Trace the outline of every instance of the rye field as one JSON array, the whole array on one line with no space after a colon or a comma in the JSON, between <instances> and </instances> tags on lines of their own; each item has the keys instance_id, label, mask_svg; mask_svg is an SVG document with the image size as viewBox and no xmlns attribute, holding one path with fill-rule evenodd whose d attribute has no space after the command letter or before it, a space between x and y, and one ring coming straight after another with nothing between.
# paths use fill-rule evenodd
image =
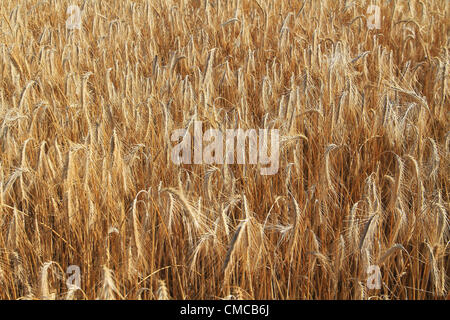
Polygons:
<instances>
[{"instance_id":1,"label":"rye field","mask_svg":"<svg viewBox=\"0 0 450 320\"><path fill-rule=\"evenodd\" d=\"M447 299L449 294L450 90L450 0L351 1L347 0L112 0L2 0L0 6L0 299L408 299ZM208 148L208 135L198 136L195 132L210 130L218 137L229 130L249 130L242 152L225 153L242 161L220 161L223 142ZM251 132L272 131L271 145L251 144ZM262 149L270 155L276 170L263 174ZM183 162L174 161L174 147L183 140ZM205 161L207 151L217 161Z\"/></svg>"}]
</instances>

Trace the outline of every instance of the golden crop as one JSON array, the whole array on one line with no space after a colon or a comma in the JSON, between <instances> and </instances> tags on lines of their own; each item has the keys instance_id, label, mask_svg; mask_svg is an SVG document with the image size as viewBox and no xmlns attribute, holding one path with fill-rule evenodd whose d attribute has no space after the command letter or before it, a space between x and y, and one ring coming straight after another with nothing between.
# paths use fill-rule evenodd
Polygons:
<instances>
[{"instance_id":1,"label":"golden crop","mask_svg":"<svg viewBox=\"0 0 450 320\"><path fill-rule=\"evenodd\" d=\"M450 163L449 90L449 0L348 1L344 0L165 0L131 1L1 0L0 11L0 299L430 299L446 299L449 283L449 167ZM267 176L259 175L259 165L175 165L170 158L172 130L191 127L194 120L202 121L205 128L277 128L281 134L279 173ZM81 12L81 29L67 30L68 5L78 5ZM381 6L381 29L368 28L367 8L372 4ZM81 274L80 288L66 285L68 266L79 266ZM368 288L369 266L380 267L381 289Z\"/></svg>"}]
</instances>

